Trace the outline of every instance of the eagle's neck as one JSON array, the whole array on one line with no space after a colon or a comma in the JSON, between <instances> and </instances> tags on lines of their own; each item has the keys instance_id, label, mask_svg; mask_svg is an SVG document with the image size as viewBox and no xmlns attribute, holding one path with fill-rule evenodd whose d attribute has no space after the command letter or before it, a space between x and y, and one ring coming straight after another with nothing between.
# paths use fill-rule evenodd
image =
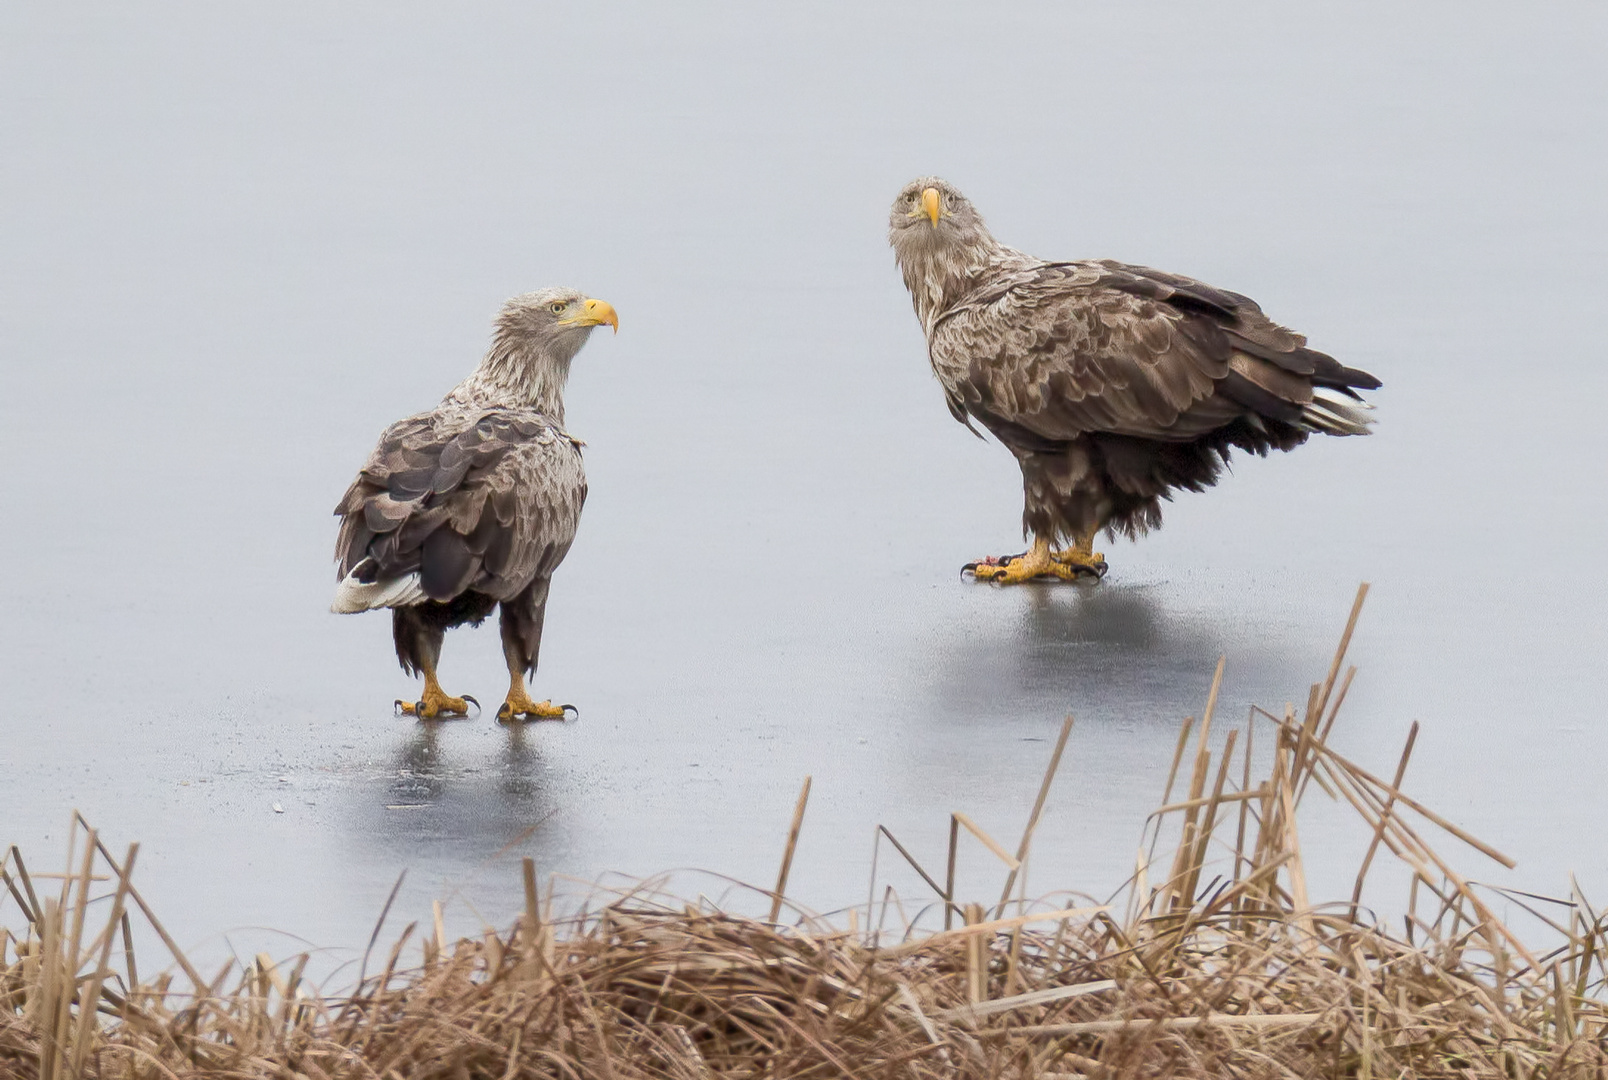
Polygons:
<instances>
[{"instance_id":1,"label":"eagle's neck","mask_svg":"<svg viewBox=\"0 0 1608 1080\"><path fill-rule=\"evenodd\" d=\"M446 400L479 407L513 406L537 409L561 428L564 423L563 395L573 358L584 341L584 335L566 335L566 340L537 341L523 335L499 331L485 357L475 371L449 394Z\"/></svg>"},{"instance_id":2,"label":"eagle's neck","mask_svg":"<svg viewBox=\"0 0 1608 1080\"><path fill-rule=\"evenodd\" d=\"M929 336L938 317L974 288L979 279L1015 259L1026 258L1021 253L998 242L985 230L978 228L973 234L945 243L918 243L899 250L898 259L903 278L912 298L917 315Z\"/></svg>"}]
</instances>

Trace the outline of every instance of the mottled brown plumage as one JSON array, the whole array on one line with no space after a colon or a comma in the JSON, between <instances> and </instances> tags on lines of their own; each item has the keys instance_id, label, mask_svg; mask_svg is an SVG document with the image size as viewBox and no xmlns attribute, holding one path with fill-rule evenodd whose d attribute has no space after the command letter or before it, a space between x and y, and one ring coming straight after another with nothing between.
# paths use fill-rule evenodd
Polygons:
<instances>
[{"instance_id":1,"label":"mottled brown plumage","mask_svg":"<svg viewBox=\"0 0 1608 1080\"><path fill-rule=\"evenodd\" d=\"M617 322L610 306L569 289L550 289L514 298L502 310L491 350L480 366L433 410L403 419L388 429L334 512L342 518L336 550L339 583L332 609L340 613L391 607L396 654L405 670L426 675L426 698L461 704L440 694L433 675L445 629L465 623L477 624L499 605L505 656L512 679L508 712L517 712L525 675L535 675L550 578L573 542L587 489L578 440L565 432L562 393L570 362L596 324Z\"/></svg>"},{"instance_id":2,"label":"mottled brown plumage","mask_svg":"<svg viewBox=\"0 0 1608 1080\"><path fill-rule=\"evenodd\" d=\"M1099 529L1135 535L1161 524L1160 502L1176 489L1199 491L1215 483L1233 447L1261 455L1298 446L1312 433L1366 434L1369 421L1357 390L1379 387L1378 379L1306 346L1304 337L1272 322L1251 299L1174 274L1108 260L1048 262L998 243L965 197L941 179L924 177L905 186L890 214L890 240L928 341L930 360L955 419L984 426L1017 456L1024 478L1024 531L1048 543L1073 543L1086 553Z\"/></svg>"}]
</instances>

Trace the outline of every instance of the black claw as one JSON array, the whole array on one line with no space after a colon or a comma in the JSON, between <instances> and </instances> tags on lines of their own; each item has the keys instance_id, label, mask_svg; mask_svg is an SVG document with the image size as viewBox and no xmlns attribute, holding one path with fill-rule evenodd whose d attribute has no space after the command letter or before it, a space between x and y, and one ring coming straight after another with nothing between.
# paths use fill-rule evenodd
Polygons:
<instances>
[{"instance_id":1,"label":"black claw","mask_svg":"<svg viewBox=\"0 0 1608 1080\"><path fill-rule=\"evenodd\" d=\"M1075 564L1074 568L1078 578L1092 578L1096 583L1105 576L1108 570L1108 565L1103 561L1097 564L1091 565Z\"/></svg>"},{"instance_id":2,"label":"black claw","mask_svg":"<svg viewBox=\"0 0 1608 1080\"><path fill-rule=\"evenodd\" d=\"M407 710L408 703L401 699L394 700L394 715L400 717L409 715Z\"/></svg>"},{"instance_id":3,"label":"black claw","mask_svg":"<svg viewBox=\"0 0 1608 1080\"><path fill-rule=\"evenodd\" d=\"M474 716L478 717L483 711L480 704L476 698L468 694L463 694L462 698L466 703L471 704L475 707L475 712Z\"/></svg>"},{"instance_id":4,"label":"black claw","mask_svg":"<svg viewBox=\"0 0 1608 1080\"><path fill-rule=\"evenodd\" d=\"M1025 557L1027 552L988 558L964 564L960 570L963 577L969 572L978 581L992 581L1004 576L1007 567L1012 563Z\"/></svg>"},{"instance_id":5,"label":"black claw","mask_svg":"<svg viewBox=\"0 0 1608 1080\"><path fill-rule=\"evenodd\" d=\"M414 715L421 719L428 719L424 714L424 704L421 700L414 703Z\"/></svg>"},{"instance_id":6,"label":"black claw","mask_svg":"<svg viewBox=\"0 0 1608 1080\"><path fill-rule=\"evenodd\" d=\"M561 704L560 709L566 712L573 712L575 721L579 719L580 713L579 709L572 704ZM569 719L565 717L561 719Z\"/></svg>"}]
</instances>

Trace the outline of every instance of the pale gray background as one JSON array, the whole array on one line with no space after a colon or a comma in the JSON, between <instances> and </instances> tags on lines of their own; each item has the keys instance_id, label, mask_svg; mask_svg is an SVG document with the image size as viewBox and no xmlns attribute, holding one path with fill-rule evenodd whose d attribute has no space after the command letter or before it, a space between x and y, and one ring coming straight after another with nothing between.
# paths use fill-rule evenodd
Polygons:
<instances>
[{"instance_id":1,"label":"pale gray background","mask_svg":"<svg viewBox=\"0 0 1608 1080\"><path fill-rule=\"evenodd\" d=\"M1297 699L1323 670L1359 579L1375 583L1353 654L1363 670L1336 736L1344 751L1387 771L1413 718L1425 723L1409 788L1522 862L1514 875L1445 845L1474 876L1557 892L1571 869L1608 894L1605 674L1603 297L1608 294L1606 14L1600 4L980 5L902 5L608 5L12 4L0 8L0 425L4 426L0 837L55 865L70 808L82 807L114 845L142 841L141 882L186 943L206 952L234 927L269 925L331 947L360 944L398 870L411 867L402 916L457 888L497 923L517 904L517 856L581 878L695 866L768 882L802 775L816 780L793 880L820 907L863 899L872 826L884 821L936 864L952 808L1014 840L1063 713L1080 718L1036 851L1033 886L1103 892L1125 876L1183 714L1199 711L1217 655L1230 657L1223 718ZM1105 546L1114 569L1100 589L971 587L955 573L966 558L1018 548L1019 474L1003 449L979 443L948 418L884 238L887 205L904 180L933 171L963 187L1004 240L1045 256L1119 256L1245 291L1320 347L1382 376L1378 434L1239 465L1213 494L1180 498L1159 536ZM390 715L391 698L415 691L394 665L386 617L330 616L332 506L385 423L433 402L479 359L495 307L510 293L561 282L611 300L623 323L580 355L567 399L593 490L576 545L555 580L537 694L580 704L583 720L513 735L485 719L427 733ZM1317 804L1305 827L1323 896L1347 884L1360 838L1348 814ZM449 638L445 685L494 701L503 683L494 629ZM974 848L964 862L968 891L983 897L999 878Z\"/></svg>"}]
</instances>

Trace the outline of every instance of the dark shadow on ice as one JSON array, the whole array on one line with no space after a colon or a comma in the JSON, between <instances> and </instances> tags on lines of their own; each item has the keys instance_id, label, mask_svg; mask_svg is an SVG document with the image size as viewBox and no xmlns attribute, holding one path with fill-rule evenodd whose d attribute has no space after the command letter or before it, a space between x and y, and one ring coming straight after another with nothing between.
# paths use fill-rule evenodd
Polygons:
<instances>
[{"instance_id":1,"label":"dark shadow on ice","mask_svg":"<svg viewBox=\"0 0 1608 1080\"><path fill-rule=\"evenodd\" d=\"M441 797L444 787L440 745L438 735L442 721L420 721L413 736L406 741L397 755L389 790L389 803L393 805L405 803L433 803Z\"/></svg>"},{"instance_id":2,"label":"dark shadow on ice","mask_svg":"<svg viewBox=\"0 0 1608 1080\"><path fill-rule=\"evenodd\" d=\"M527 735L524 723L508 724L506 745L502 754L499 775L499 789L508 808L533 806L544 792L543 778L539 775L543 767L541 756Z\"/></svg>"},{"instance_id":3,"label":"dark shadow on ice","mask_svg":"<svg viewBox=\"0 0 1608 1080\"><path fill-rule=\"evenodd\" d=\"M1312 666L1299 650L1286 647L1290 635L1236 626L1233 614L1177 608L1167 583L1107 583L1096 585L1031 585L1007 594L984 597L977 619L951 626L929 654L921 706L936 722L970 724L1005 718L1057 720L1070 710L1096 723L1104 719L1171 724L1201 708L1219 656L1228 656L1224 701L1281 701L1299 688L1287 685L1292 674Z\"/></svg>"},{"instance_id":4,"label":"dark shadow on ice","mask_svg":"<svg viewBox=\"0 0 1608 1080\"><path fill-rule=\"evenodd\" d=\"M465 721L420 722L391 755L390 767L372 775L373 783L353 785L353 835L380 842L406 854L410 863L474 864L502 853L508 859L522 854L547 855L551 825L563 803L559 791L565 783L542 753L539 739L521 725L511 726L490 744L459 728ZM500 747L489 755L490 745Z\"/></svg>"}]
</instances>

